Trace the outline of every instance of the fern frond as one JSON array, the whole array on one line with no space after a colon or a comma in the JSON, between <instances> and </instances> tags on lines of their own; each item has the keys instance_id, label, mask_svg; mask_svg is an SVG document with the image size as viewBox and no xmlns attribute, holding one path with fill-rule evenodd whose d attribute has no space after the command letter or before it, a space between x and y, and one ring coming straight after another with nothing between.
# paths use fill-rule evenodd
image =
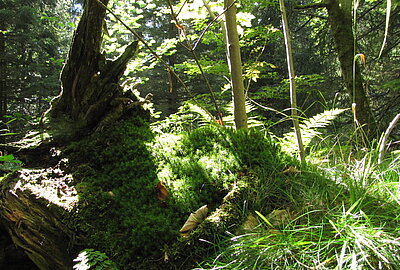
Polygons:
<instances>
[{"instance_id":1,"label":"fern frond","mask_svg":"<svg viewBox=\"0 0 400 270\"><path fill-rule=\"evenodd\" d=\"M196 113L200 116L201 120L205 122L212 122L213 118L212 117L209 113L209 112L197 105L190 102L186 102L187 110L191 112Z\"/></svg>"},{"instance_id":2,"label":"fern frond","mask_svg":"<svg viewBox=\"0 0 400 270\"><path fill-rule=\"evenodd\" d=\"M223 118L224 125L233 127L235 125L234 120L234 105L232 100L228 105L227 104L226 110L228 113L228 115L224 117ZM263 125L263 121L259 120L257 116L249 116L248 119L248 127L254 127ZM245 103L246 109L246 114L249 115L249 114L257 109L257 107L247 100Z\"/></svg>"},{"instance_id":3,"label":"fern frond","mask_svg":"<svg viewBox=\"0 0 400 270\"><path fill-rule=\"evenodd\" d=\"M341 113L348 109L333 109L329 110L323 112L303 121L300 126L303 142L305 148L308 147L314 137L318 136L322 133L318 129L324 128L329 125L330 125L333 120ZM297 150L297 143L295 131L291 131L283 135L283 137L279 139L281 145L283 150L289 153L295 153Z\"/></svg>"}]
</instances>

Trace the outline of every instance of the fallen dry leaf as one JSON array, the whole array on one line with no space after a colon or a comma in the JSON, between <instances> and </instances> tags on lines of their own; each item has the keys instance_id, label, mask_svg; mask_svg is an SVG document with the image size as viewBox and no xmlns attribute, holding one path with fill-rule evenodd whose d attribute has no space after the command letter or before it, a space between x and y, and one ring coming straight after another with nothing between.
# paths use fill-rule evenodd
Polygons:
<instances>
[{"instance_id":1,"label":"fallen dry leaf","mask_svg":"<svg viewBox=\"0 0 400 270\"><path fill-rule=\"evenodd\" d=\"M167 189L164 184L160 181L160 183L159 181L155 187L157 191L157 198L158 200L162 201L166 200L169 194L169 193Z\"/></svg>"},{"instance_id":2,"label":"fallen dry leaf","mask_svg":"<svg viewBox=\"0 0 400 270\"><path fill-rule=\"evenodd\" d=\"M289 166L289 168L283 171L282 174L294 174L301 173L301 171L300 171L293 166Z\"/></svg>"},{"instance_id":3,"label":"fallen dry leaf","mask_svg":"<svg viewBox=\"0 0 400 270\"><path fill-rule=\"evenodd\" d=\"M208 207L209 206L205 205L201 207L193 213L191 213L189 217L186 221L185 223L180 230L180 231L182 234L186 234L194 230L207 216L208 211Z\"/></svg>"}]
</instances>

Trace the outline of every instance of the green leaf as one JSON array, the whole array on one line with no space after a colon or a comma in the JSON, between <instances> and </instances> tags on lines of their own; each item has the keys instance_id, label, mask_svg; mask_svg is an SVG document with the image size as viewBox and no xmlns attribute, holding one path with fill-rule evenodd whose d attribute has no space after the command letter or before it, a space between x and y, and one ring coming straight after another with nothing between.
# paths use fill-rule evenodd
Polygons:
<instances>
[{"instance_id":1,"label":"green leaf","mask_svg":"<svg viewBox=\"0 0 400 270\"><path fill-rule=\"evenodd\" d=\"M66 24L72 28L76 28L76 24L72 22L69 22Z\"/></svg>"},{"instance_id":2,"label":"green leaf","mask_svg":"<svg viewBox=\"0 0 400 270\"><path fill-rule=\"evenodd\" d=\"M10 133L6 133L0 134L0 136L7 136L16 135L20 133L14 133L8 132Z\"/></svg>"},{"instance_id":3,"label":"green leaf","mask_svg":"<svg viewBox=\"0 0 400 270\"><path fill-rule=\"evenodd\" d=\"M263 215L261 213L257 211L255 211L255 212L266 224L272 228L274 227L272 223Z\"/></svg>"},{"instance_id":4,"label":"green leaf","mask_svg":"<svg viewBox=\"0 0 400 270\"><path fill-rule=\"evenodd\" d=\"M0 161L7 162L22 163L21 161L17 160L15 160L14 156L10 154L11 155L0 156Z\"/></svg>"}]
</instances>

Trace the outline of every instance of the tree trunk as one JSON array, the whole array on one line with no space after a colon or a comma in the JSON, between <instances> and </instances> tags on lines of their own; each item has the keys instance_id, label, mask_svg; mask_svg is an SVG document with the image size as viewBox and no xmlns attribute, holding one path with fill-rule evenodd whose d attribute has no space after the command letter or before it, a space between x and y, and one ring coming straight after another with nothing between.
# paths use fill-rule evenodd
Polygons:
<instances>
[{"instance_id":1,"label":"tree trunk","mask_svg":"<svg viewBox=\"0 0 400 270\"><path fill-rule=\"evenodd\" d=\"M360 125L365 134L368 138L373 138L376 133L377 129L376 123L374 117L370 108L363 82L361 72L358 63L354 63L355 51L355 39L352 27L352 2L347 0L328 0L327 4L327 8L329 16L329 21L335 42L344 81L353 103L355 103L355 112L356 120ZM353 62L355 65L355 72L353 75Z\"/></svg>"},{"instance_id":2,"label":"tree trunk","mask_svg":"<svg viewBox=\"0 0 400 270\"><path fill-rule=\"evenodd\" d=\"M245 103L244 86L242 74L242 67L240 51L239 39L237 30L236 13L237 10L235 2L231 0L225 0L225 8L229 8L228 9L225 14L226 24L226 29L227 35L226 40L226 44L229 57L228 58L228 65L230 69L233 94L234 114L234 118L236 129L246 128L248 127L247 122L246 108Z\"/></svg>"},{"instance_id":3,"label":"tree trunk","mask_svg":"<svg viewBox=\"0 0 400 270\"><path fill-rule=\"evenodd\" d=\"M35 183L33 178L46 176L45 170L22 170L19 174L8 178L2 182L0 196L1 215L3 222L9 233L15 245L22 248L39 269L53 270L64 269L72 269L73 259L77 256L69 247L73 234L63 223L66 211L61 207L49 201L50 193L46 194L46 190L40 187L42 183ZM52 179L55 185L62 183ZM35 179L44 183L47 179L43 178L41 180ZM51 192L50 187L47 191Z\"/></svg>"},{"instance_id":4,"label":"tree trunk","mask_svg":"<svg viewBox=\"0 0 400 270\"><path fill-rule=\"evenodd\" d=\"M69 53L68 60L61 74L62 92L52 105L50 113L52 118L64 120L64 124L71 120L73 127L67 128L67 132L73 133L72 135L92 129L96 127L101 128L113 121L121 117L125 110L132 101L130 96L124 97L122 89L119 84L119 80L125 70L126 65L136 52L137 46L137 40L130 44L119 58L113 61L107 60L101 52L102 35L104 21L106 10L95 0L86 0L85 7L82 17L75 33L74 39ZM108 0L102 0L103 4L107 5Z\"/></svg>"}]
</instances>

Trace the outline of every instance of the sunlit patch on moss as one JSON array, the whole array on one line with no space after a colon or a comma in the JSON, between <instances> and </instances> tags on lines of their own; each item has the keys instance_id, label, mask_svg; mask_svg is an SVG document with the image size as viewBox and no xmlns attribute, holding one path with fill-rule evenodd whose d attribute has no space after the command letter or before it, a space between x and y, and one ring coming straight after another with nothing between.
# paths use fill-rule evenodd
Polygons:
<instances>
[{"instance_id":1,"label":"sunlit patch on moss","mask_svg":"<svg viewBox=\"0 0 400 270\"><path fill-rule=\"evenodd\" d=\"M19 171L19 181L16 183L12 192L18 189L23 190L29 190L30 192L38 197L45 199L51 203L59 206L70 212L78 202L78 196L75 187L71 185L72 181L72 176L64 172L58 168L48 168L46 169L23 169Z\"/></svg>"}]
</instances>

